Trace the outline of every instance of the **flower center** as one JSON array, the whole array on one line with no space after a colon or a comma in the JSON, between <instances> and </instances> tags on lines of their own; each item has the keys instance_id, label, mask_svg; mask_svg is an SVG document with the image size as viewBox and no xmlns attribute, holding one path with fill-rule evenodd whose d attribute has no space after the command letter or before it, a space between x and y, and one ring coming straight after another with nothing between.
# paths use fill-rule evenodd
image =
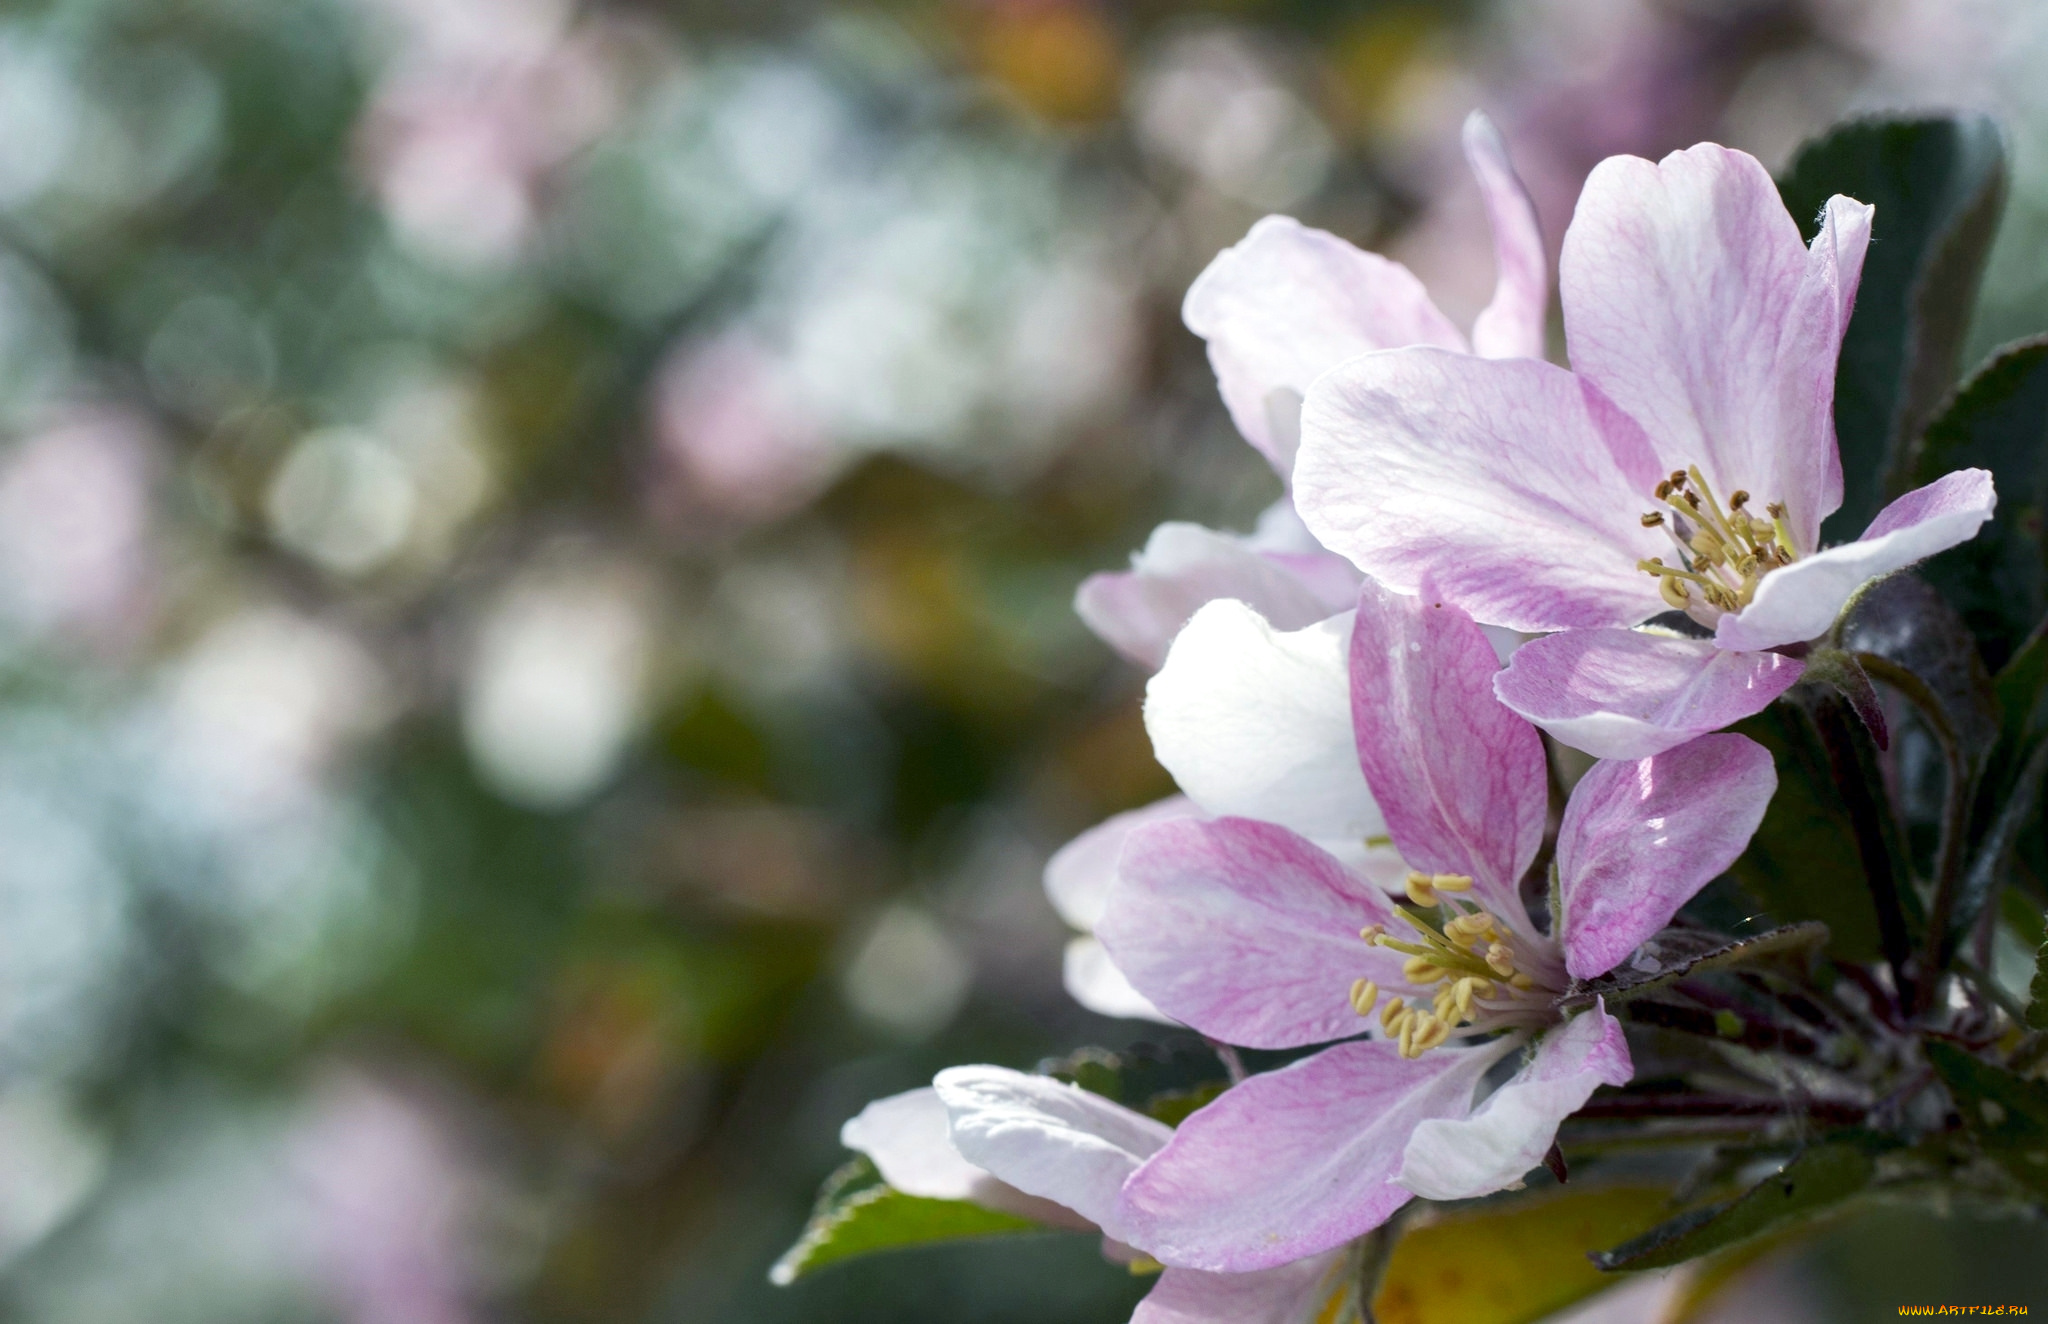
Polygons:
<instances>
[{"instance_id":1,"label":"flower center","mask_svg":"<svg viewBox=\"0 0 2048 1324\"><path fill-rule=\"evenodd\" d=\"M1406 883L1410 905L1396 907L1400 916L1415 932L1415 942L1393 939L1380 924L1360 930L1365 942L1408 954L1402 977L1414 986L1440 985L1428 1009L1397 996L1390 998L1379 1016L1383 1029L1395 1038L1402 1057L1413 1058L1445 1041L1453 1031L1474 1021L1478 1012L1504 1007L1536 988L1533 978L1518 967L1509 928L1489 912L1454 895L1469 891L1474 881L1468 876L1411 872ZM1361 978L1352 986L1350 1003L1360 1017L1370 1014L1380 998L1377 983ZM1425 911L1438 910L1435 921Z\"/></svg>"},{"instance_id":2,"label":"flower center","mask_svg":"<svg viewBox=\"0 0 2048 1324\"><path fill-rule=\"evenodd\" d=\"M1710 624L1723 613L1741 610L1751 602L1757 586L1770 571L1797 559L1782 503L1767 505L1768 518L1760 518L1747 509L1751 494L1739 489L1730 495L1725 511L1697 466L1671 474L1656 487L1656 499L1665 509L1648 511L1640 519L1645 528L1663 528L1676 546L1677 565L1669 565L1660 556L1637 562L1638 568L1658 578L1660 593L1668 604Z\"/></svg>"}]
</instances>

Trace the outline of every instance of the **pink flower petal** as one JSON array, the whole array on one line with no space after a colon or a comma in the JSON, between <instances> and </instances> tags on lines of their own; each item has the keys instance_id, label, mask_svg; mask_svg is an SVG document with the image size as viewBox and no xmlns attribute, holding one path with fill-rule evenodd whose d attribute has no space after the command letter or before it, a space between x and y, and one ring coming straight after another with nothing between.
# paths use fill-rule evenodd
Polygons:
<instances>
[{"instance_id":1,"label":"pink flower petal","mask_svg":"<svg viewBox=\"0 0 2048 1324\"><path fill-rule=\"evenodd\" d=\"M1977 468L1955 471L1898 498L1881 511L1858 541L1825 549L1766 575L1751 602L1740 614L1721 617L1714 642L1724 649L1763 649L1815 638L1826 632L1857 589L1870 580L1905 567L1973 537L1994 512L1997 498L1991 473Z\"/></svg>"},{"instance_id":2,"label":"pink flower petal","mask_svg":"<svg viewBox=\"0 0 2048 1324\"><path fill-rule=\"evenodd\" d=\"M1638 561L1668 551L1668 539L1638 523L1659 475L1659 461L1629 421L1563 369L1533 359L1484 360L1428 348L1363 355L1323 375L1309 393L1295 473L1295 500L1304 521L1325 546L1348 557L1369 575L1402 592L1430 591L1486 623L1534 632L1586 626L1631 625L1666 608L1654 578L1637 569Z\"/></svg>"},{"instance_id":3,"label":"pink flower petal","mask_svg":"<svg viewBox=\"0 0 2048 1324\"><path fill-rule=\"evenodd\" d=\"M1351 732L1347 653L1350 625L1348 614L1295 631L1279 631L1242 603L1223 599L1203 606L1175 641L1165 664L1146 687L1145 720L1158 759L1192 800L1209 814L1245 816L1280 823L1361 864L1365 838L1384 833L1383 822L1359 770Z\"/></svg>"},{"instance_id":4,"label":"pink flower petal","mask_svg":"<svg viewBox=\"0 0 2048 1324\"><path fill-rule=\"evenodd\" d=\"M1619 1086L1633 1078L1633 1066L1621 1026L1600 1004L1544 1035L1531 1060L1465 1118L1431 1118L1417 1126L1404 1154L1397 1182L1426 1199L1447 1200L1473 1198L1513 1186L1542 1161L1562 1120L1580 1108L1600 1084Z\"/></svg>"},{"instance_id":5,"label":"pink flower petal","mask_svg":"<svg viewBox=\"0 0 2048 1324\"><path fill-rule=\"evenodd\" d=\"M1425 1119L1466 1116L1479 1078L1516 1042L1510 1037L1476 1049L1438 1049L1408 1061L1386 1040L1346 1042L1277 1071L1251 1077L1187 1119L1166 1146L1127 1181L1117 1210L1133 1241L1166 1264L1215 1272L1243 1272L1269 1268L1330 1249L1377 1226L1412 1196L1392 1182L1411 1134Z\"/></svg>"},{"instance_id":6,"label":"pink flower petal","mask_svg":"<svg viewBox=\"0 0 2048 1324\"><path fill-rule=\"evenodd\" d=\"M1717 733L1641 761L1600 761L1575 787L1559 828L1556 856L1563 906L1562 934L1568 972L1576 979L1592 979L1610 970L1669 922L1680 907L1742 855L1778 784L1772 758L1763 747L1741 735Z\"/></svg>"},{"instance_id":7,"label":"pink flower petal","mask_svg":"<svg viewBox=\"0 0 2048 1324\"><path fill-rule=\"evenodd\" d=\"M1370 350L1424 343L1464 351L1466 340L1433 304L1419 281L1405 267L1286 217L1272 215L1258 222L1241 242L1217 256L1187 292L1182 315L1189 329L1209 342L1209 354L1227 406L1242 435L1285 475L1291 466L1299 435L1296 414L1310 383L1331 365Z\"/></svg>"},{"instance_id":8,"label":"pink flower petal","mask_svg":"<svg viewBox=\"0 0 2048 1324\"><path fill-rule=\"evenodd\" d=\"M1174 1134L1164 1124L1077 1087L1050 1078L989 1066L962 1066L941 1071L933 1086L949 1117L951 1141L964 1159L1023 1191L1071 1209L1115 1239L1136 1244L1119 1220L1118 1195L1126 1179Z\"/></svg>"},{"instance_id":9,"label":"pink flower petal","mask_svg":"<svg viewBox=\"0 0 2048 1324\"><path fill-rule=\"evenodd\" d=\"M1667 470L1697 464L1723 498L1736 489L1748 489L1757 504L1785 502L1801 551L1811 547L1822 517L1841 501L1831 410L1836 361L1869 232L1869 208L1844 198L1831 202L1813 251L1807 250L1768 173L1752 156L1704 143L1653 164L1635 157L1611 156L1589 175L1566 235L1560 265L1561 298L1572 366L1643 427Z\"/></svg>"},{"instance_id":10,"label":"pink flower petal","mask_svg":"<svg viewBox=\"0 0 2048 1324\"><path fill-rule=\"evenodd\" d=\"M1119 856L1128 837L1140 827L1177 818L1202 816L1202 811L1186 796L1171 796L1148 805L1112 816L1074 838L1055 852L1046 864L1043 879L1048 899L1061 918L1071 927L1085 931L1093 929L1107 900Z\"/></svg>"},{"instance_id":11,"label":"pink flower petal","mask_svg":"<svg viewBox=\"0 0 2048 1324\"><path fill-rule=\"evenodd\" d=\"M1059 1227L1082 1229L1094 1226L1065 1207L1020 1191L964 1159L952 1145L947 1109L934 1089L925 1087L875 1101L841 1127L840 1143L869 1157L890 1187L907 1194L936 1199L965 1201Z\"/></svg>"},{"instance_id":12,"label":"pink flower petal","mask_svg":"<svg viewBox=\"0 0 2048 1324\"><path fill-rule=\"evenodd\" d=\"M1544 358L1548 271L1543 240L1532 200L1514 170L1498 128L1481 112L1475 111L1464 122L1463 145L1467 160L1478 180L1493 232L1498 277L1493 299L1473 323L1472 351L1485 358L1525 357Z\"/></svg>"},{"instance_id":13,"label":"pink flower petal","mask_svg":"<svg viewBox=\"0 0 2048 1324\"><path fill-rule=\"evenodd\" d=\"M1351 701L1359 760L1402 858L1418 870L1471 875L1483 905L1512 924L1523 916L1517 883L1541 844L1547 812L1546 764L1538 732L1503 706L1493 692L1498 657L1483 630L1454 606L1397 594L1369 582L1361 592L1351 648Z\"/></svg>"},{"instance_id":14,"label":"pink flower petal","mask_svg":"<svg viewBox=\"0 0 2048 1324\"><path fill-rule=\"evenodd\" d=\"M1075 610L1094 633L1131 661L1152 670L1161 664L1175 635L1200 606L1214 599L1235 599L1246 603L1281 630L1299 629L1345 609L1349 601L1328 602L1319 590L1328 574L1316 559L1266 555L1241 538L1188 523L1171 522L1157 526L1128 571L1099 573L1084 581L1075 595ZM1298 574L1293 559L1308 561Z\"/></svg>"},{"instance_id":15,"label":"pink flower petal","mask_svg":"<svg viewBox=\"0 0 2048 1324\"><path fill-rule=\"evenodd\" d=\"M1342 1251L1325 1253L1272 1269L1240 1274L1213 1274L1191 1269L1167 1269L1133 1315L1129 1324L1316 1324L1337 1317L1326 1308L1335 1296L1355 1289L1344 1279L1350 1270L1349 1256Z\"/></svg>"},{"instance_id":16,"label":"pink flower petal","mask_svg":"<svg viewBox=\"0 0 2048 1324\"><path fill-rule=\"evenodd\" d=\"M1133 986L1163 1012L1215 1038L1255 1048L1290 1048L1355 1035L1369 1026L1349 1006L1349 988L1361 976L1404 991L1399 954L1361 942L1358 931L1368 923L1393 924L1395 919L1386 896L1313 844L1275 824L1229 817L1208 822L1182 820L1153 825L1131 836L1109 902L1096 933Z\"/></svg>"},{"instance_id":17,"label":"pink flower petal","mask_svg":"<svg viewBox=\"0 0 2048 1324\"><path fill-rule=\"evenodd\" d=\"M1669 749L1761 710L1799 678L1804 664L1776 653L1727 651L1708 641L1634 630L1572 630L1530 641L1520 648L1494 682L1500 701L1562 742L1601 758L1640 758Z\"/></svg>"}]
</instances>

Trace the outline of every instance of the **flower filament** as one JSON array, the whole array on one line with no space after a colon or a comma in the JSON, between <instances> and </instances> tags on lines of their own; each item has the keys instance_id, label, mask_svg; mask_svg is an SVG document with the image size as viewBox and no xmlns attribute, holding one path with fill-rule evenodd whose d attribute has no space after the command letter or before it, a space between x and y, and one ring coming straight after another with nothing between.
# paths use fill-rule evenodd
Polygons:
<instances>
[{"instance_id":1,"label":"flower filament","mask_svg":"<svg viewBox=\"0 0 2048 1324\"><path fill-rule=\"evenodd\" d=\"M1487 1010L1485 999L1512 998L1535 987L1530 975L1518 968L1508 929L1488 911L1455 898L1471 889L1473 881L1469 876L1411 872L1406 883L1410 905L1397 906L1397 912L1415 932L1415 942L1393 938L1382 925L1371 925L1360 931L1366 943L1406 954L1402 977L1413 986L1438 985L1428 1009L1397 996L1389 999L1379 1015L1382 1028L1395 1039L1402 1057L1413 1058L1445 1041L1453 1031L1474 1021L1476 1010ZM1368 1016L1379 1002L1379 987L1371 980L1359 979L1351 987L1350 1002L1357 1015ZM1439 926L1422 912L1430 907L1451 913Z\"/></svg>"},{"instance_id":2,"label":"flower filament","mask_svg":"<svg viewBox=\"0 0 2048 1324\"><path fill-rule=\"evenodd\" d=\"M1656 487L1656 500L1666 508L1645 513L1640 520L1645 528L1663 528L1676 547L1678 563L1672 566L1659 556L1637 561L1637 568L1658 578L1661 596L1674 609L1689 611L1703 607L1715 613L1737 611L1748 605L1764 575L1797 559L1782 503L1769 503L1768 518L1759 518L1748 509L1750 494L1740 489L1732 493L1725 510L1696 465L1686 470L1676 470Z\"/></svg>"}]
</instances>

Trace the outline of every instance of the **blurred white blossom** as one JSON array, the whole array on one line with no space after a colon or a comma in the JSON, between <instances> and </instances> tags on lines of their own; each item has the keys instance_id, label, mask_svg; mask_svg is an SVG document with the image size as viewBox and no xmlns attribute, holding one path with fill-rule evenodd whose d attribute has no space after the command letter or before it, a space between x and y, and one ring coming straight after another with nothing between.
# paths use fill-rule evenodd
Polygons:
<instances>
[{"instance_id":1,"label":"blurred white blossom","mask_svg":"<svg viewBox=\"0 0 2048 1324\"><path fill-rule=\"evenodd\" d=\"M639 723L649 659L651 626L643 587L630 575L615 568L549 568L511 584L490 608L478 632L463 684L462 719L469 750L487 780L510 800L535 807L559 809L587 797L612 775Z\"/></svg>"}]
</instances>

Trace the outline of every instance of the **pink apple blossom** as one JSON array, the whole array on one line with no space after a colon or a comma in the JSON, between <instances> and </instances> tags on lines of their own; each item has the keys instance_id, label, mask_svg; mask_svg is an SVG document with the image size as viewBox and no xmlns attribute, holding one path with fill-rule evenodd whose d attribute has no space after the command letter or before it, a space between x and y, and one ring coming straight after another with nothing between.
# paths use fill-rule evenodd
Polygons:
<instances>
[{"instance_id":1,"label":"pink apple blossom","mask_svg":"<svg viewBox=\"0 0 2048 1324\"><path fill-rule=\"evenodd\" d=\"M1769 753L1740 735L1711 735L1648 759L1598 763L1575 787L1557 833L1554 879L1561 913L1539 927L1521 900L1520 885L1542 846L1548 804L1541 737L1493 695L1497 656L1481 629L1458 607L1366 585L1350 632L1348 692L1358 761L1393 848L1411 872L1405 906L1296 830L1247 817L1181 818L1140 828L1127 842L1097 932L1116 965L1155 1007L1217 1040L1275 1050L1346 1040L1280 1070L1249 1078L1194 1115L1128 1178L1109 1225L1166 1264L1223 1273L1263 1269L1324 1252L1378 1225L1410 1198L1459 1199L1510 1187L1542 1159L1559 1124L1601 1084L1625 1084L1633 1070L1619 1023L1599 1003L1573 1016L1559 1009L1559 995L1616 967L1743 851L1776 786ZM1475 1094L1493 1064L1527 1048L1520 1070L1475 1107Z\"/></svg>"},{"instance_id":2,"label":"pink apple blossom","mask_svg":"<svg viewBox=\"0 0 2048 1324\"><path fill-rule=\"evenodd\" d=\"M1524 647L1497 685L1507 704L1567 742L1608 758L1646 756L1761 709L1799 677L1801 663L1775 651L1823 635L1862 584L1972 537L1996 504L1989 473L1962 469L1892 502L1854 543L1820 548L1821 522L1843 499L1831 411L1836 364L1870 233L1871 207L1839 195L1829 201L1808 247L1761 164L1746 154L1706 143L1654 163L1627 156L1608 159L1589 177L1562 249L1560 293L1572 371L1531 359L1488 361L1424 346L1360 355L1320 377L1307 397L1294 488L1302 519L1322 543L1393 589L1430 592L1488 624L1559 634ZM1714 632L1711 640L1615 631L1675 608Z\"/></svg>"},{"instance_id":3,"label":"pink apple blossom","mask_svg":"<svg viewBox=\"0 0 2048 1324\"><path fill-rule=\"evenodd\" d=\"M1183 320L1205 342L1227 407L1243 436L1288 479L1298 438L1302 395L1321 373L1360 352L1426 343L1464 352L1469 344L1406 267L1289 218L1271 215L1214 260L1188 291ZM1139 666L1158 671L1183 628L1204 604L1236 600L1251 609L1212 624L1241 657L1240 690L1287 679L1264 673L1286 664L1287 632L1304 631L1349 609L1359 589L1359 572L1313 539L1284 495L1246 536L1175 521L1158 526L1128 571L1092 575L1077 591L1076 611L1098 636ZM1352 767L1345 722L1323 725L1312 705L1295 709L1285 731L1302 739L1290 745L1265 729L1251 744L1265 751L1226 785L1209 775L1205 751L1160 750L1161 758L1191 792L1111 819L1070 842L1047 864L1047 893L1064 919L1081 931L1065 952L1065 985L1080 1004L1106 1015L1165 1019L1128 985L1091 933L1125 836L1140 824L1185 814L1234 813L1264 816L1239 793L1264 776L1279 776L1265 799L1287 799L1294 781L1277 765L1336 734L1338 768ZM1497 281L1493 300L1475 321L1469 348L1484 357L1542 356L1548 271L1535 213L1493 124L1476 111L1465 123L1463 142L1494 232ZM1297 692L1343 714L1342 632L1301 642L1318 656L1320 674ZM1355 792L1334 835L1353 847L1378 831L1376 813L1353 767L1345 793ZM1191 676L1156 707L1202 706L1205 676ZM1240 750L1222 751L1221 764L1235 763Z\"/></svg>"},{"instance_id":4,"label":"pink apple blossom","mask_svg":"<svg viewBox=\"0 0 2048 1324\"><path fill-rule=\"evenodd\" d=\"M966 1201L1058 1228L1102 1231L1106 1256L1129 1263L1141 1255L1118 1220L1117 1201L1124 1179L1171 1137L1171 1128L1146 1115L1051 1078L990 1066L963 1066L942 1071L933 1085L873 1102L841 1130L842 1143L869 1156L889 1186L915 1196ZM1230 1276L1167 1268L1132 1317L1132 1324L1309 1324L1339 1315L1356 1291L1345 1253L1334 1251L1262 1271Z\"/></svg>"},{"instance_id":5,"label":"pink apple blossom","mask_svg":"<svg viewBox=\"0 0 2048 1324\"><path fill-rule=\"evenodd\" d=\"M1182 314L1187 327L1204 339L1227 408L1242 435L1288 480L1299 441L1301 403L1311 383L1327 370L1363 352L1421 344L1486 357L1542 357L1548 271L1535 213L1493 124L1475 111L1464 127L1465 154L1478 181L1494 234L1497 281L1492 303L1475 320L1470 342L1432 301L1419 280L1403 265L1281 215L1264 218L1238 244L1218 255L1189 289ZM1348 608L1358 588L1357 572L1311 537L1284 496L1249 536L1216 532L1188 523L1160 525L1127 572L1097 574L1077 592L1076 611L1103 640L1136 663L1156 669L1179 627L1205 602L1227 597L1247 602L1279 629L1296 629Z\"/></svg>"}]
</instances>

